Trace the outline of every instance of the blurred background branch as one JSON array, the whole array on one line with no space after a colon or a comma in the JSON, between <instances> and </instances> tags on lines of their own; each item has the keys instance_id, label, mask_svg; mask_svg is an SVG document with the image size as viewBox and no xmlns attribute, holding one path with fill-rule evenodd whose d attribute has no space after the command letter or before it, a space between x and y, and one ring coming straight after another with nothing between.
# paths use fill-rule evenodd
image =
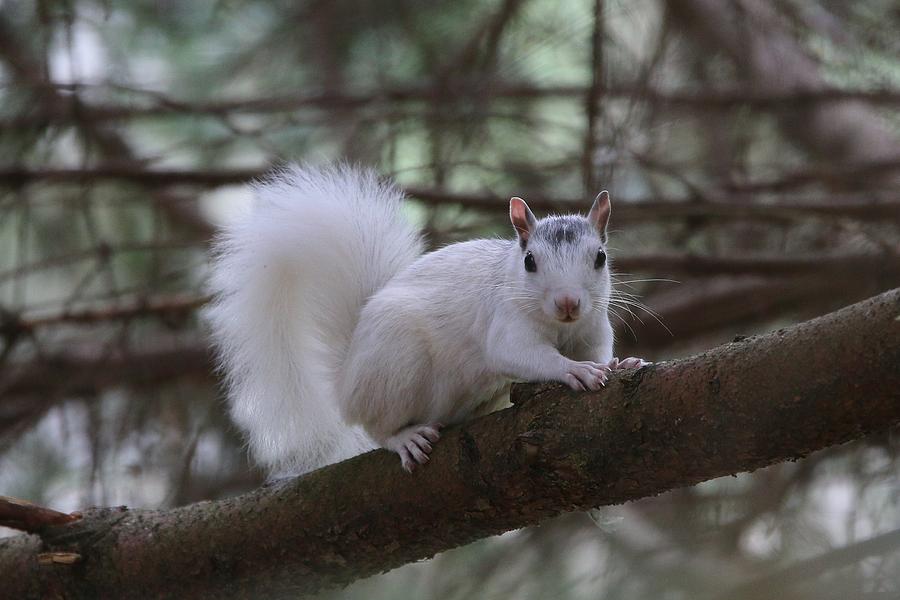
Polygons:
<instances>
[{"instance_id":1,"label":"blurred background branch","mask_svg":"<svg viewBox=\"0 0 900 600\"><path fill-rule=\"evenodd\" d=\"M205 300L206 250L217 225L234 217L250 202L247 183L286 161L352 160L373 165L409 190L408 214L425 229L432 247L475 236L509 235L507 199L520 194L539 212L583 210L602 187L613 194L612 255L619 287L640 302L615 318L621 352L668 359L823 313L900 284L900 14L891 0L715 0L267 1L189 3L76 0L0 2L0 492L67 510L94 504L163 507L242 492L260 483L223 411L198 312ZM712 598L746 580L884 535L900 527L896 435L886 435L797 463L703 485L586 517L582 515L480 543L354 586L333 597L503 597ZM900 590L898 552L879 545L880 552L847 563L811 562L823 574L778 591L785 598L885 598ZM768 597L762 584L738 589L735 598Z\"/></svg>"}]
</instances>

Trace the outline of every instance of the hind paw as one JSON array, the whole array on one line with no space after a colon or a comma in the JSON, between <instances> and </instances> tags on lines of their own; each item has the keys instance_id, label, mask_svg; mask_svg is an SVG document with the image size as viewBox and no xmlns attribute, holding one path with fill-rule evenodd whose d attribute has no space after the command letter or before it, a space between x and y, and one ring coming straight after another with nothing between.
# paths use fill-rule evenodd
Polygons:
<instances>
[{"instance_id":1,"label":"hind paw","mask_svg":"<svg viewBox=\"0 0 900 600\"><path fill-rule=\"evenodd\" d=\"M386 440L384 447L393 451L400 456L402 468L408 472L412 472L418 465L425 464L429 459L429 455L433 448L432 444L436 443L440 438L439 432L443 425L439 423L410 426L401 430Z\"/></svg>"}]
</instances>

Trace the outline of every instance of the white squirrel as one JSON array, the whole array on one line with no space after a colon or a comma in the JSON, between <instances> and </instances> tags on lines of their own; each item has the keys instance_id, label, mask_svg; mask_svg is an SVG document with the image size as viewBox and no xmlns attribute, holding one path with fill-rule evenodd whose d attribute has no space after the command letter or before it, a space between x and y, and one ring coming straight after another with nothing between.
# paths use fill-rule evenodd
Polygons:
<instances>
[{"instance_id":1,"label":"white squirrel","mask_svg":"<svg viewBox=\"0 0 900 600\"><path fill-rule=\"evenodd\" d=\"M422 238L400 213L404 195L393 183L383 181L373 171L346 166L312 167L288 166L255 185L255 203L250 213L224 229L216 243L211 282L214 299L207 312L228 390L231 417L245 433L254 458L275 477L302 473L381 446L398 453L406 471L426 462L442 427L490 410L512 380L562 382L577 390L600 388L611 370L644 366L639 358L615 359L608 310L611 291L610 267L606 252L610 200L607 191L598 194L587 216L552 216L537 220L522 198L510 199L510 216L518 240L482 239L452 244L424 255Z\"/></svg>"}]
</instances>

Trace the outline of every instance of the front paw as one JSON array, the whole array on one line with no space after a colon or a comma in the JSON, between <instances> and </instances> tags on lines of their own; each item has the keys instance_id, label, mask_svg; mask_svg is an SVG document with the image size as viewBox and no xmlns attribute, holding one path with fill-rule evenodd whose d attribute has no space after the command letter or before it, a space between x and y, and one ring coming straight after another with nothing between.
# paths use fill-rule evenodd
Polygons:
<instances>
[{"instance_id":1,"label":"front paw","mask_svg":"<svg viewBox=\"0 0 900 600\"><path fill-rule=\"evenodd\" d=\"M566 371L561 380L574 390L578 391L591 390L597 390L604 386L608 378L610 368L606 365L590 361L571 361L567 364Z\"/></svg>"},{"instance_id":2,"label":"front paw","mask_svg":"<svg viewBox=\"0 0 900 600\"><path fill-rule=\"evenodd\" d=\"M651 363L643 360L642 358L630 357L620 360L614 356L607 365L610 370L613 371L629 369L638 369L653 363Z\"/></svg>"}]
</instances>

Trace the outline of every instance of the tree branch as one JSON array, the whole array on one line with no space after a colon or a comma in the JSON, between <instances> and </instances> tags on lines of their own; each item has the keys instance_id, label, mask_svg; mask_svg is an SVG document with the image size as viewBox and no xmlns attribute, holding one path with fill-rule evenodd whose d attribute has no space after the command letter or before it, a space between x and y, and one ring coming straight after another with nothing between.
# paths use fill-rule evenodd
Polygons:
<instances>
[{"instance_id":1,"label":"tree branch","mask_svg":"<svg viewBox=\"0 0 900 600\"><path fill-rule=\"evenodd\" d=\"M126 302L118 302L111 306L95 307L78 310L65 310L55 313L37 315L19 319L6 326L8 328L20 328L23 332L60 324L73 325L77 324L88 325L105 322L124 321L151 316L164 319L183 318L202 306L210 299L206 296L190 295L174 295L157 297L142 297Z\"/></svg>"},{"instance_id":2,"label":"tree branch","mask_svg":"<svg viewBox=\"0 0 900 600\"><path fill-rule=\"evenodd\" d=\"M835 194L820 198L788 197L766 202L752 201L752 195L744 193L724 195L706 195L701 202L688 198L642 198L614 199L613 218L616 222L645 222L664 219L704 218L722 220L787 221L815 217L900 222L900 195L889 193L847 194ZM412 187L405 190L409 196L426 204L457 204L467 208L504 213L508 211L509 198L490 194L455 193L437 189ZM556 198L528 195L527 199L530 206L537 210L565 212L583 210L591 198Z\"/></svg>"},{"instance_id":3,"label":"tree branch","mask_svg":"<svg viewBox=\"0 0 900 600\"><path fill-rule=\"evenodd\" d=\"M625 256L614 261L614 271L652 273L656 276L763 275L767 276L813 274L823 274L833 277L837 275L846 276L854 280L881 280L885 282L883 289L897 285L900 281L900 261L896 255L870 255L816 256L812 255L791 257L782 257L765 255L755 256L712 256L678 253L670 254Z\"/></svg>"},{"instance_id":4,"label":"tree branch","mask_svg":"<svg viewBox=\"0 0 900 600\"><path fill-rule=\"evenodd\" d=\"M900 221L900 197L894 192L868 192L864 194L835 194L817 198L797 196L766 202L735 202L736 198L749 199L753 196L743 191L727 195L707 196L700 203L688 198L645 198L619 199L614 208L614 219L618 222L644 222L661 219L701 217L720 220L738 220L785 221L811 217L828 218L848 218L870 221ZM207 187L243 184L267 175L269 167L207 170L161 169L145 169L113 164L84 168L50 168L32 169L21 167L0 168L0 186L18 186L31 183L80 183L111 179L147 186L162 186L185 185ZM405 190L410 197L427 204L455 204L474 209L497 212L508 212L508 197L490 194L456 193L440 189L411 187ZM577 211L589 206L589 198L556 198L528 195L527 200L534 209L546 211ZM747 188L759 195L768 183L758 189L749 183ZM894 161L891 166L900 169L900 161ZM847 170L855 176L859 172Z\"/></svg>"},{"instance_id":5,"label":"tree branch","mask_svg":"<svg viewBox=\"0 0 900 600\"><path fill-rule=\"evenodd\" d=\"M881 556L896 551L900 546L900 529L898 529L834 549L821 555L799 561L754 578L737 586L718 597L722 600L759 597L753 593L763 589L771 597L779 597L779 593L809 579L820 577L825 573L857 562L871 556Z\"/></svg>"},{"instance_id":6,"label":"tree branch","mask_svg":"<svg viewBox=\"0 0 900 600\"><path fill-rule=\"evenodd\" d=\"M67 514L33 504L29 502L6 496L0 496L0 526L28 532L39 532L48 526L68 523L82 518L79 513Z\"/></svg>"},{"instance_id":7,"label":"tree branch","mask_svg":"<svg viewBox=\"0 0 900 600\"><path fill-rule=\"evenodd\" d=\"M142 347L127 349L109 348L104 345L85 345L37 358L29 362L6 364L0 374L0 393L5 400L18 396L38 397L45 401L55 396L69 394L93 394L114 385L147 386L185 376L198 376L207 377L212 365L208 351L203 345L146 344ZM9 413L8 409L0 418L0 430Z\"/></svg>"},{"instance_id":8,"label":"tree branch","mask_svg":"<svg viewBox=\"0 0 900 600\"><path fill-rule=\"evenodd\" d=\"M516 101L529 100L583 99L591 88L581 85L559 86L538 86L526 82L488 83L482 80L471 83L456 80L451 89L433 85L425 86L395 87L356 92L330 91L202 102L181 100L148 90L130 90L148 95L152 101L134 105L123 105L108 103L78 103L64 99L54 106L0 120L0 128L7 130L18 128L84 121L99 122L184 115L219 117L238 114L266 114L292 112L309 109L330 111L390 106L405 102L462 101L501 99ZM760 109L779 110L837 103L854 100L874 105L893 106L900 104L900 90L886 88L847 90L830 88L815 90L800 89L783 92L762 91L750 87L725 90L669 91L643 87L618 86L602 90L604 97L635 100L670 108L727 110L737 107L749 106ZM36 90L45 89L78 91L94 87L84 84L46 84L29 82L29 87Z\"/></svg>"},{"instance_id":9,"label":"tree branch","mask_svg":"<svg viewBox=\"0 0 900 600\"><path fill-rule=\"evenodd\" d=\"M559 513L624 502L731 473L755 469L896 426L900 421L900 288L812 321L721 347L684 360L661 363L614 377L603 391L578 394L555 384L524 384L513 389L514 406L449 430L427 466L410 476L399 469L395 455L377 451L234 498L163 511L115 509L85 511L82 521L44 531L42 536L20 536L0 543L0 568L9 597L93 598L179 595L209 597L310 593L405 564L480 538L540 522ZM77 552L83 559L76 565L39 566L39 552Z\"/></svg>"}]
</instances>

